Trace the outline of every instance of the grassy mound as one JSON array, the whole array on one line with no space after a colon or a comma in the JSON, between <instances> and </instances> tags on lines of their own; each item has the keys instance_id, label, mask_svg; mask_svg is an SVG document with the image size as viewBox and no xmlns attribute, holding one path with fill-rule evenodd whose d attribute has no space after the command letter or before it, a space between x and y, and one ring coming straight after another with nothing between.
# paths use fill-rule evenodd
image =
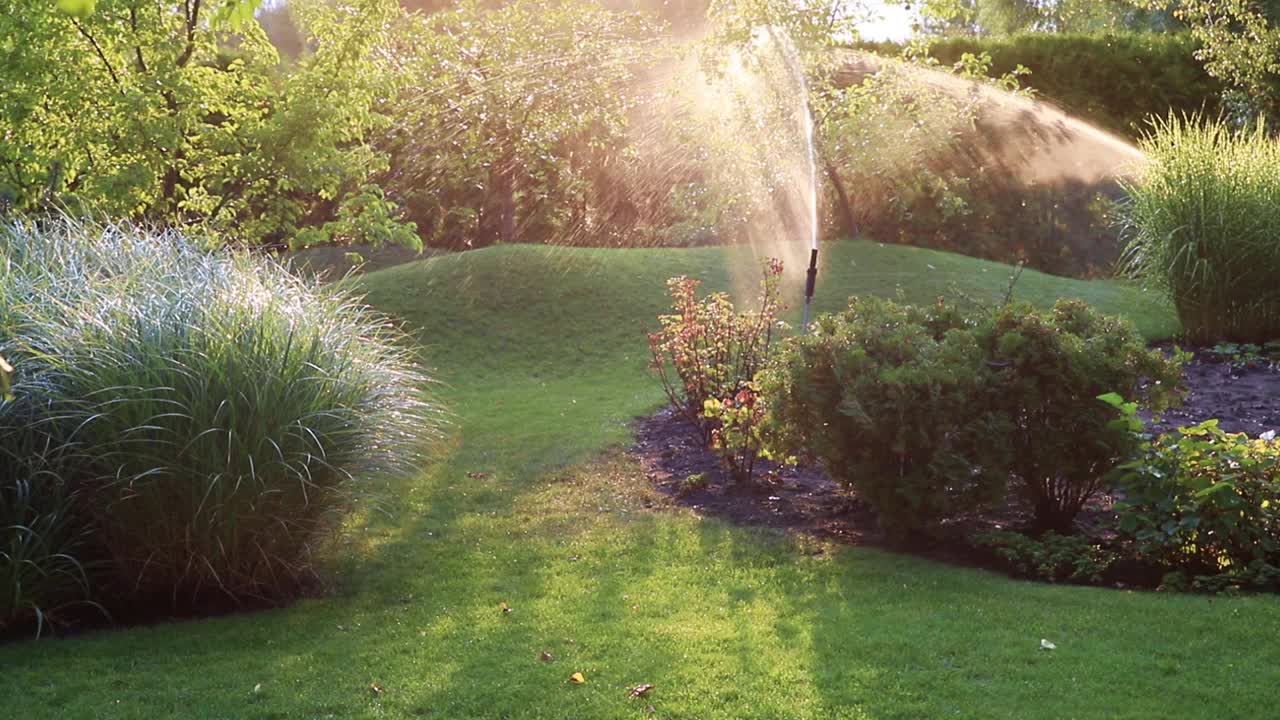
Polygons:
<instances>
[{"instance_id":1,"label":"grassy mound","mask_svg":"<svg viewBox=\"0 0 1280 720\"><path fill-rule=\"evenodd\" d=\"M1028 713L1077 718L1266 717L1272 711L1265 690L1280 684L1280 603L1274 598L1211 599L1032 584L866 549L829 546L665 511L631 460L607 447L629 441L628 420L658 407L662 392L644 373L644 329L665 304L663 280L679 272L703 276L711 287L730 287L733 250L605 251L507 247L427 260L368 275L358 282L376 306L399 315L424 345L458 419L444 459L404 486L392 517L373 516L352 535L350 571L340 595L274 612L0 647L0 691L11 714L24 717L667 718L809 718L1026 717ZM999 296L1007 282L1008 268L920 250L852 243L827 247L821 303L835 309L851 291L928 298L955 282L973 295ZM1131 314L1150 338L1175 330L1170 311L1123 284L1069 282L1029 273L1018 286L1023 300L1083 296L1106 311ZM629 686L654 684L644 699L628 699ZM1039 650L1041 637L1057 643L1057 651ZM586 684L567 682L578 671Z\"/></svg>"}]
</instances>

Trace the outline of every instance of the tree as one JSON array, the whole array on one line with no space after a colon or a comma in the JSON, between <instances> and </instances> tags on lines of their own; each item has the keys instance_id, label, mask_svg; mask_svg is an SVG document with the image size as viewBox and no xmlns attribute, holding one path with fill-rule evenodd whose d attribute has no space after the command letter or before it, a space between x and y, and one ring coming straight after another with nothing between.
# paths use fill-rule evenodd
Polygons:
<instances>
[{"instance_id":1,"label":"tree","mask_svg":"<svg viewBox=\"0 0 1280 720\"><path fill-rule=\"evenodd\" d=\"M1273 120L1280 117L1280 33L1274 24L1280 19L1280 3L1275 0L1133 0L1139 7L1169 11L1185 23L1202 45L1199 56L1209 74L1229 84L1232 90L1224 105L1234 107L1237 120L1243 121L1258 114Z\"/></svg>"},{"instance_id":2,"label":"tree","mask_svg":"<svg viewBox=\"0 0 1280 720\"><path fill-rule=\"evenodd\" d=\"M63 1L68 11L43 2L0 0L0 138L0 190L21 211L56 205L68 209L180 225L212 239L255 245L342 237L370 207L391 219L374 238L413 242L384 206L378 206L368 181L381 165L366 138L380 121L377 104L393 82L388 58L377 54L400 12L393 0L316 0L296 4L315 50L287 71L252 14L259 0L189 0L180 4L131 0Z\"/></svg>"},{"instance_id":3,"label":"tree","mask_svg":"<svg viewBox=\"0 0 1280 720\"><path fill-rule=\"evenodd\" d=\"M920 7L925 31L937 35L1006 35L1021 32L1088 32L1133 30L1162 30L1172 26L1172 16L1159 10L1137 7L1129 0L906 0L905 4Z\"/></svg>"},{"instance_id":4,"label":"tree","mask_svg":"<svg viewBox=\"0 0 1280 720\"><path fill-rule=\"evenodd\" d=\"M395 121L384 134L383 145L393 159L386 186L403 197L427 239L438 245L464 247L551 237L569 243L577 234L608 231L592 216L593 194L608 191L591 181L602 166L617 160L626 145L624 134L628 111L638 102L637 73L651 58L656 30L638 14L613 12L584 0L517 0L493 10L474 0L428 17L415 16L406 38L408 86L394 104Z\"/></svg>"}]
</instances>

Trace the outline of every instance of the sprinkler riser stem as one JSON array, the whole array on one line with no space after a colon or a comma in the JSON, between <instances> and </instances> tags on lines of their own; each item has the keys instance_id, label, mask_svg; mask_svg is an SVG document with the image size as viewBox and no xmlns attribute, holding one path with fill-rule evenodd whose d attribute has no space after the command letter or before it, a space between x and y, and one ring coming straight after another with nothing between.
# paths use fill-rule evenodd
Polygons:
<instances>
[{"instance_id":1,"label":"sprinkler riser stem","mask_svg":"<svg viewBox=\"0 0 1280 720\"><path fill-rule=\"evenodd\" d=\"M815 293L816 285L817 269L818 249L814 247L811 251L809 266L807 271L802 326L802 330L807 333L810 319L811 305Z\"/></svg>"}]
</instances>

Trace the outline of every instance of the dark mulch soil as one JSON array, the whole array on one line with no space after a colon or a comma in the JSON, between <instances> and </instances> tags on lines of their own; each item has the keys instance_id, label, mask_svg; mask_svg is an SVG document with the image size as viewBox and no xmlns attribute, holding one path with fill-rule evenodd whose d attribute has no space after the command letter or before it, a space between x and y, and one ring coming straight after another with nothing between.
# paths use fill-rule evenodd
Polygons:
<instances>
[{"instance_id":1,"label":"dark mulch soil","mask_svg":"<svg viewBox=\"0 0 1280 720\"><path fill-rule=\"evenodd\" d=\"M1280 371L1273 364L1263 361L1249 363L1227 362L1207 352L1199 351L1185 369L1187 394L1181 407L1168 411L1152 427L1155 432L1164 433L1183 426L1193 425L1216 417L1226 432L1242 432L1254 437L1269 431L1280 430Z\"/></svg>"},{"instance_id":2,"label":"dark mulch soil","mask_svg":"<svg viewBox=\"0 0 1280 720\"><path fill-rule=\"evenodd\" d=\"M844 490L819 468L806 465L789 466L762 460L758 461L755 483L748 485L734 483L723 470L716 454L706 449L697 439L688 421L668 408L653 416L642 419L638 423L636 452L658 489L681 504L703 514L720 516L739 523L781 529L791 529L856 544L882 541L873 511ZM686 479L701 475L706 482L693 489L686 489Z\"/></svg>"},{"instance_id":3,"label":"dark mulch soil","mask_svg":"<svg viewBox=\"0 0 1280 720\"><path fill-rule=\"evenodd\" d=\"M1003 568L1003 564L989 550L972 546L963 540L982 529L1017 527L1028 515L1015 507L1002 515L971 516L950 520L935 538L913 540L910 544L894 543L880 530L874 510L830 478L819 466L803 464L792 466L759 460L754 481L750 486L734 482L723 470L716 454L699 442L688 421L668 408L636 423L637 443L633 451L657 489L680 505L707 516L719 517L733 523L802 533L853 545L871 545L968 566ZM695 488L686 487L686 478L700 475L706 479Z\"/></svg>"}]
</instances>

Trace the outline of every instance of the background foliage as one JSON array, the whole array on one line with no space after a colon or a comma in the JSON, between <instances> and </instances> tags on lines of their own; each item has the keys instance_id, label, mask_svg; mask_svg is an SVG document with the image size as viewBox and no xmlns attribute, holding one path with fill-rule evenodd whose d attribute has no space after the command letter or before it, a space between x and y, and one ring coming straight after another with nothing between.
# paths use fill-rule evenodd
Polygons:
<instances>
[{"instance_id":1,"label":"background foliage","mask_svg":"<svg viewBox=\"0 0 1280 720\"><path fill-rule=\"evenodd\" d=\"M1103 127L1137 139L1148 127L1149 119L1173 111L1217 113L1224 84L1209 74L1196 56L1202 44L1189 33L1036 33L991 37L949 37L930 40L923 53L947 66L960 62L965 53L990 55L990 74L999 77L1022 66L1031 71L1019 79L1023 87L1033 90L1037 95ZM889 55L901 55L907 47L891 43L862 43L858 46Z\"/></svg>"},{"instance_id":2,"label":"background foliage","mask_svg":"<svg viewBox=\"0 0 1280 720\"><path fill-rule=\"evenodd\" d=\"M245 20L238 5L195 2L176 7L133 0L101 0L89 13L64 13L52 3L5 0L0 9L0 132L0 193L19 211L57 206L119 219L143 219L180 227L214 242L253 245L339 240L418 242L415 236L382 201L382 191L372 185L372 178L387 162L369 143L369 133L386 122L378 103L395 92L394 75L387 71L390 28L401 12L393 0L354 0L338 3L298 1L290 5L309 42L310 51L286 69L258 23Z\"/></svg>"}]
</instances>

